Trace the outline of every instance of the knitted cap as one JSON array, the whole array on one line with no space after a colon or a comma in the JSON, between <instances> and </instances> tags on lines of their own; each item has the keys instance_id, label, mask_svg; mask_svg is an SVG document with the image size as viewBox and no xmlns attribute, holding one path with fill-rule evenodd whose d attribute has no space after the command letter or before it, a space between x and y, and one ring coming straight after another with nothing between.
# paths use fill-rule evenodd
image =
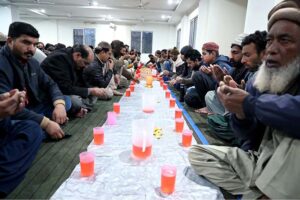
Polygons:
<instances>
[{"instance_id":1,"label":"knitted cap","mask_svg":"<svg viewBox=\"0 0 300 200\"><path fill-rule=\"evenodd\" d=\"M218 53L219 49L219 45L214 42L208 42L204 44L203 43L202 50L217 51Z\"/></svg>"},{"instance_id":2,"label":"knitted cap","mask_svg":"<svg viewBox=\"0 0 300 200\"><path fill-rule=\"evenodd\" d=\"M300 1L298 0L285 0L278 4L269 12L268 17L269 22L268 23L268 30L270 30L273 25L276 21L283 20L287 20L295 23L299 25L300 25Z\"/></svg>"}]
</instances>

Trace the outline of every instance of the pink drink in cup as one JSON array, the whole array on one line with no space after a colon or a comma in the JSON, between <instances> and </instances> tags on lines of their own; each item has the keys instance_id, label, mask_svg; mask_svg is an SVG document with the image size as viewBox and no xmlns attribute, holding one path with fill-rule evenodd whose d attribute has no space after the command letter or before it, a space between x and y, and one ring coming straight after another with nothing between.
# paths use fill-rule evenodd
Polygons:
<instances>
[{"instance_id":1,"label":"pink drink in cup","mask_svg":"<svg viewBox=\"0 0 300 200\"><path fill-rule=\"evenodd\" d=\"M103 144L104 142L104 131L103 127L97 127L93 128L94 144L99 145Z\"/></svg>"},{"instance_id":2,"label":"pink drink in cup","mask_svg":"<svg viewBox=\"0 0 300 200\"><path fill-rule=\"evenodd\" d=\"M152 150L152 142L154 126L154 123L147 121L149 120L143 119L138 119L132 122L132 154L133 158L140 160L141 159L145 159L151 156Z\"/></svg>"},{"instance_id":3,"label":"pink drink in cup","mask_svg":"<svg viewBox=\"0 0 300 200\"><path fill-rule=\"evenodd\" d=\"M167 90L167 84L163 83L163 90Z\"/></svg>"},{"instance_id":4,"label":"pink drink in cup","mask_svg":"<svg viewBox=\"0 0 300 200\"><path fill-rule=\"evenodd\" d=\"M80 159L81 175L81 176L85 177L92 176L94 173L94 157L95 157L93 153L89 152L83 152L79 154Z\"/></svg>"},{"instance_id":5,"label":"pink drink in cup","mask_svg":"<svg viewBox=\"0 0 300 200\"><path fill-rule=\"evenodd\" d=\"M125 95L126 97L130 97L131 93L130 89L126 89Z\"/></svg>"},{"instance_id":6,"label":"pink drink in cup","mask_svg":"<svg viewBox=\"0 0 300 200\"><path fill-rule=\"evenodd\" d=\"M174 108L175 106L176 101L175 100L174 98L170 98L169 102L169 106L170 108Z\"/></svg>"},{"instance_id":7,"label":"pink drink in cup","mask_svg":"<svg viewBox=\"0 0 300 200\"><path fill-rule=\"evenodd\" d=\"M107 112L107 124L110 125L115 125L116 123L116 113L114 112Z\"/></svg>"},{"instance_id":8,"label":"pink drink in cup","mask_svg":"<svg viewBox=\"0 0 300 200\"><path fill-rule=\"evenodd\" d=\"M193 131L188 129L186 129L183 131L182 138L182 146L187 147L191 146L192 141L192 137Z\"/></svg>"},{"instance_id":9,"label":"pink drink in cup","mask_svg":"<svg viewBox=\"0 0 300 200\"><path fill-rule=\"evenodd\" d=\"M168 194L168 195L173 193L175 189L176 173L176 168L175 166L165 165L166 166L162 166L161 171L161 192L164 194Z\"/></svg>"},{"instance_id":10,"label":"pink drink in cup","mask_svg":"<svg viewBox=\"0 0 300 200\"><path fill-rule=\"evenodd\" d=\"M176 108L175 111L175 119L178 118L182 118L182 109Z\"/></svg>"},{"instance_id":11,"label":"pink drink in cup","mask_svg":"<svg viewBox=\"0 0 300 200\"><path fill-rule=\"evenodd\" d=\"M133 92L134 92L135 86L136 85L132 84L130 86L130 91Z\"/></svg>"},{"instance_id":12,"label":"pink drink in cup","mask_svg":"<svg viewBox=\"0 0 300 200\"><path fill-rule=\"evenodd\" d=\"M165 96L168 100L170 97L170 91L166 90L165 95Z\"/></svg>"},{"instance_id":13,"label":"pink drink in cup","mask_svg":"<svg viewBox=\"0 0 300 200\"><path fill-rule=\"evenodd\" d=\"M175 119L175 130L177 133L181 133L183 131L184 125L184 119L180 118L176 118L178 119Z\"/></svg>"},{"instance_id":14,"label":"pink drink in cup","mask_svg":"<svg viewBox=\"0 0 300 200\"><path fill-rule=\"evenodd\" d=\"M121 113L120 112L120 103L113 103L113 111L117 114Z\"/></svg>"}]
</instances>

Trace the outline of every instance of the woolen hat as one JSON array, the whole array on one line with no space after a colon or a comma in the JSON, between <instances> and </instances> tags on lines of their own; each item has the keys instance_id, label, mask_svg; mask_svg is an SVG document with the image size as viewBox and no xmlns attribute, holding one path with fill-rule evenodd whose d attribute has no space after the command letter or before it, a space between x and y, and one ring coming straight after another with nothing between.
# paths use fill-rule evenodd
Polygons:
<instances>
[{"instance_id":1,"label":"woolen hat","mask_svg":"<svg viewBox=\"0 0 300 200\"><path fill-rule=\"evenodd\" d=\"M298 0L285 0L278 4L269 12L268 17L269 22L268 23L268 30L270 30L274 23L280 20L287 20L295 23L299 25L300 25L300 1Z\"/></svg>"},{"instance_id":2,"label":"woolen hat","mask_svg":"<svg viewBox=\"0 0 300 200\"><path fill-rule=\"evenodd\" d=\"M217 51L218 53L219 49L219 45L214 42L208 42L204 44L203 43L202 50L214 51Z\"/></svg>"}]
</instances>

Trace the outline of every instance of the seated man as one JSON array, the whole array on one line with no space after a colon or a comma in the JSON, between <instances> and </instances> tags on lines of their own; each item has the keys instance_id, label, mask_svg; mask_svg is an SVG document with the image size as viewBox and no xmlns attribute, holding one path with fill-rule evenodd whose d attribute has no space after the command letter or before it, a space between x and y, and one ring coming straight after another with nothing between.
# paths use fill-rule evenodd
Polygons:
<instances>
[{"instance_id":1,"label":"seated man","mask_svg":"<svg viewBox=\"0 0 300 200\"><path fill-rule=\"evenodd\" d=\"M51 138L58 139L63 137L64 133L58 124L64 124L67 120L66 110L68 110L71 106L70 100L64 97L57 85L40 67L37 61L32 58L36 49L35 45L38 41L39 35L38 31L31 25L23 22L14 22L9 27L8 36L6 46L3 47L0 52L0 93L7 92L15 88L21 91L26 91L26 108L12 117L13 119L20 120L32 120L38 123L48 134Z\"/></svg>"},{"instance_id":2,"label":"seated man","mask_svg":"<svg viewBox=\"0 0 300 200\"><path fill-rule=\"evenodd\" d=\"M183 64L183 60L182 60L180 55L179 57L179 52L177 48L175 46L174 48L170 50L170 54L169 55L170 59L169 60L171 64L171 67L172 71L165 70L163 71L163 75L166 76L170 77L171 80L173 77L176 73L176 72L180 70L180 66Z\"/></svg>"},{"instance_id":3,"label":"seated man","mask_svg":"<svg viewBox=\"0 0 300 200\"><path fill-rule=\"evenodd\" d=\"M186 56L189 51L194 49L190 46L188 45L186 46L185 46L181 49L180 54L181 60L183 61L181 65L176 67L176 73L174 73L169 84L169 85L174 87L179 90L180 89L180 85L179 80L183 78L187 78L191 77L192 71L187 65L186 60Z\"/></svg>"},{"instance_id":4,"label":"seated man","mask_svg":"<svg viewBox=\"0 0 300 200\"><path fill-rule=\"evenodd\" d=\"M119 40L115 40L111 42L112 53L111 57L114 63L114 73L115 83L116 83L118 87L128 87L129 83L128 81L131 80L135 80L133 81L139 82L133 75L128 69L127 71L127 65L126 67L124 61L126 58L125 56L126 52L126 48L123 42Z\"/></svg>"},{"instance_id":5,"label":"seated man","mask_svg":"<svg viewBox=\"0 0 300 200\"><path fill-rule=\"evenodd\" d=\"M41 66L44 70L58 85L63 94L71 96L72 106L69 114L79 117L83 117L86 113L88 109L92 109L92 105L88 97L93 96L99 97L105 95L105 89L96 87L86 87L82 77L82 70L92 62L94 58L94 54L90 47L85 45L75 45L69 48L57 50L53 52L42 62Z\"/></svg>"},{"instance_id":6,"label":"seated man","mask_svg":"<svg viewBox=\"0 0 300 200\"><path fill-rule=\"evenodd\" d=\"M89 87L94 87L105 88L105 93L103 96L99 96L98 98L103 100L107 100L112 98L113 94L113 90L109 85L113 78L113 69L114 65L113 60L109 59L111 52L111 45L106 42L101 42L95 49L95 58L93 62L87 67L83 70L83 77L85 84Z\"/></svg>"},{"instance_id":7,"label":"seated man","mask_svg":"<svg viewBox=\"0 0 300 200\"><path fill-rule=\"evenodd\" d=\"M233 71L231 77L228 77L224 71L220 70L217 74L214 65L213 69L213 73L219 75L214 75L218 83L224 80L224 76L226 75L226 79L233 79L239 88L244 89L245 84L257 71L260 65L262 64L265 53L266 39L266 31L256 31L256 32L247 36L241 41L237 44L238 42L233 43L231 47L231 62L233 66ZM222 115L227 113L223 105L221 104L214 90L214 91L209 91L205 96L205 100L207 107L206 112L218 114ZM200 113L205 113L205 110L206 109L201 109ZM221 68L216 67L217 70Z\"/></svg>"},{"instance_id":8,"label":"seated man","mask_svg":"<svg viewBox=\"0 0 300 200\"><path fill-rule=\"evenodd\" d=\"M169 58L168 52L167 49L163 49L162 51L161 49L161 59L159 60L161 68L161 72L160 75L163 79L165 81L169 81L171 77L169 77L169 74L172 73L173 69L172 68L172 64Z\"/></svg>"},{"instance_id":9,"label":"seated man","mask_svg":"<svg viewBox=\"0 0 300 200\"><path fill-rule=\"evenodd\" d=\"M161 63L160 60L162 59L161 56L161 51L160 50L156 50L155 53L156 67L156 69L159 73L162 72L161 64L159 63Z\"/></svg>"},{"instance_id":10,"label":"seated man","mask_svg":"<svg viewBox=\"0 0 300 200\"><path fill-rule=\"evenodd\" d=\"M217 82L212 75L211 65L219 65L222 69L226 69L229 74L232 71L230 61L229 63L229 58L219 54L219 46L213 42L209 42L202 45L202 60L203 64L198 72L196 72L192 78L195 88L191 88L187 93L184 98L185 98L185 103L189 106L195 108L200 108L205 107L205 96L208 91L216 89Z\"/></svg>"},{"instance_id":11,"label":"seated man","mask_svg":"<svg viewBox=\"0 0 300 200\"><path fill-rule=\"evenodd\" d=\"M146 62L145 66L150 67L148 66L154 67L156 64L156 58L152 55L154 54L149 54L148 57L149 57L149 61Z\"/></svg>"},{"instance_id":12,"label":"seated man","mask_svg":"<svg viewBox=\"0 0 300 200\"><path fill-rule=\"evenodd\" d=\"M25 105L25 98L26 94L24 91L20 92L16 89L0 94L0 198L4 198L11 192L16 188L23 179L25 175L36 155L42 141L43 136L43 132L38 123L30 120L21 120L17 122L12 122L10 116L15 115L23 109Z\"/></svg>"},{"instance_id":13,"label":"seated man","mask_svg":"<svg viewBox=\"0 0 300 200\"><path fill-rule=\"evenodd\" d=\"M190 72L188 76L185 77L179 76L176 77L175 81L171 81L170 84L172 84L175 82L177 85L175 87L177 86L177 90L178 88L179 90L180 84L183 84L188 88L192 86L193 86L192 76L199 70L201 62L201 55L199 51L195 49L192 49L188 51L184 57L185 57L187 64L188 67ZM179 87L178 86L179 84Z\"/></svg>"},{"instance_id":14,"label":"seated man","mask_svg":"<svg viewBox=\"0 0 300 200\"><path fill-rule=\"evenodd\" d=\"M232 126L236 134L245 140L250 147L251 151L244 151L243 149L223 146L201 145L193 146L189 154L189 159L192 166L198 173L225 190L233 194L242 194L245 199L269 198L274 199L296 199L300 197L299 183L300 137L299 133L300 127L300 112L300 63L300 5L299 1L286 0L280 3L270 11L269 16L266 52L266 60L260 68L253 82L249 81L246 87L246 91L224 85L219 88L218 94L223 104L232 114Z\"/></svg>"}]
</instances>

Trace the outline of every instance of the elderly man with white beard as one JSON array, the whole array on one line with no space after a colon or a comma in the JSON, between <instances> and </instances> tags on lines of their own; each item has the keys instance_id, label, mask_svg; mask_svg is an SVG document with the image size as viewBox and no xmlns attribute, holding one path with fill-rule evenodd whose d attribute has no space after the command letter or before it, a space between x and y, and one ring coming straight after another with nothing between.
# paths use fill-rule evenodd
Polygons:
<instances>
[{"instance_id":1,"label":"elderly man with white beard","mask_svg":"<svg viewBox=\"0 0 300 200\"><path fill-rule=\"evenodd\" d=\"M258 148L247 152L239 148L233 147L206 145L197 145L192 147L189 154L189 159L192 166L198 174L203 176L220 187L234 195L242 194L244 198L255 199L260 198L283 199L300 199L299 183L300 176L300 100L300 2L296 0L285 0L273 8L269 14L268 31L265 62L261 66L256 77L247 84L246 91L230 87L224 84L218 88L218 95L225 107L232 113L231 124L237 136L254 145L259 144Z\"/></svg>"}]
</instances>

